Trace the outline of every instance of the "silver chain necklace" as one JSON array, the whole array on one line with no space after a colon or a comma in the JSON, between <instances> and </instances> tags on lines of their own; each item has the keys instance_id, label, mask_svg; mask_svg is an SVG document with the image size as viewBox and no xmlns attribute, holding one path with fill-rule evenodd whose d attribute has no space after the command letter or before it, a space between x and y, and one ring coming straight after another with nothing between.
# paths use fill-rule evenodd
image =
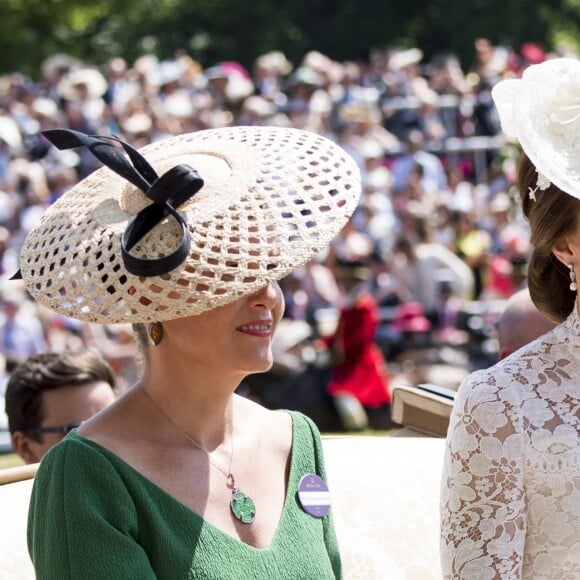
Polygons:
<instances>
[{"instance_id":1,"label":"silver chain necklace","mask_svg":"<svg viewBox=\"0 0 580 580\"><path fill-rule=\"evenodd\" d=\"M230 508L234 516L243 523L248 524L254 521L256 512L255 505L252 499L241 491L235 484L235 479L231 471L234 452L233 425L233 418L231 428L231 450L229 466L227 471L212 459L209 453L172 419L157 403L151 396L142 384L140 386L146 397L162 416L187 440L206 455L209 462L222 473L226 476L226 486L232 490L232 496L230 500Z\"/></svg>"}]
</instances>

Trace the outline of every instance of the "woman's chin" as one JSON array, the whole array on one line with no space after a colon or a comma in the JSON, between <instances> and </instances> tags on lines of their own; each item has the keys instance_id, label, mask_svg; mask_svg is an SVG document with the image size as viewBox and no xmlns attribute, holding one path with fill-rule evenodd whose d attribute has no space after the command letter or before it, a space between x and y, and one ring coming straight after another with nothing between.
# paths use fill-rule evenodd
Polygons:
<instances>
[{"instance_id":1,"label":"woman's chin","mask_svg":"<svg viewBox=\"0 0 580 580\"><path fill-rule=\"evenodd\" d=\"M268 359L260 361L256 361L256 364L251 365L251 369L249 365L246 371L247 375L254 374L259 374L268 372L272 368L273 364L273 360L270 356Z\"/></svg>"}]
</instances>

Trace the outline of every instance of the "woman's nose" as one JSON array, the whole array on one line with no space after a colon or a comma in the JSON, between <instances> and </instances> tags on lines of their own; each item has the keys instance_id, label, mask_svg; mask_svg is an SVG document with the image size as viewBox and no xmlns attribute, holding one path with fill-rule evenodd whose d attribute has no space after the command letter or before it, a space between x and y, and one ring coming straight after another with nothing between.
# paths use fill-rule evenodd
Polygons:
<instances>
[{"instance_id":1,"label":"woman's nose","mask_svg":"<svg viewBox=\"0 0 580 580\"><path fill-rule=\"evenodd\" d=\"M281 298L281 291L278 284L271 282L250 296L250 300L254 306L260 306L271 309L275 307Z\"/></svg>"}]
</instances>

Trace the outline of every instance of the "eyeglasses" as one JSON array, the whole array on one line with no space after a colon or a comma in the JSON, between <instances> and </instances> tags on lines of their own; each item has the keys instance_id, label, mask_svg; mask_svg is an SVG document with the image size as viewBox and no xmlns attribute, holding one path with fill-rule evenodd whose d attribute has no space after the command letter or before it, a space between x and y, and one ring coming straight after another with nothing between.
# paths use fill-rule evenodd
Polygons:
<instances>
[{"instance_id":1,"label":"eyeglasses","mask_svg":"<svg viewBox=\"0 0 580 580\"><path fill-rule=\"evenodd\" d=\"M45 427L41 427L26 429L25 432L33 434L54 433L67 434L74 429L78 428L80 426L80 422L62 426Z\"/></svg>"}]
</instances>

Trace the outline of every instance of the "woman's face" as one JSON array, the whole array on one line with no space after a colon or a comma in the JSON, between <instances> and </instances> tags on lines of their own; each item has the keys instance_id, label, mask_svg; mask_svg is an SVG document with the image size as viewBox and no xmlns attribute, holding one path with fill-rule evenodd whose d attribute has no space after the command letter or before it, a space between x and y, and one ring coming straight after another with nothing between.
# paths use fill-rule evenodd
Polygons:
<instances>
[{"instance_id":1,"label":"woman's face","mask_svg":"<svg viewBox=\"0 0 580 580\"><path fill-rule=\"evenodd\" d=\"M198 315L163 323L164 329L163 343L186 359L202 365L208 369L213 366L226 372L231 371L244 375L267 371L273 363L272 342L274 331L284 311L284 301L282 291L277 283L271 283L260 290L226 305Z\"/></svg>"}]
</instances>

